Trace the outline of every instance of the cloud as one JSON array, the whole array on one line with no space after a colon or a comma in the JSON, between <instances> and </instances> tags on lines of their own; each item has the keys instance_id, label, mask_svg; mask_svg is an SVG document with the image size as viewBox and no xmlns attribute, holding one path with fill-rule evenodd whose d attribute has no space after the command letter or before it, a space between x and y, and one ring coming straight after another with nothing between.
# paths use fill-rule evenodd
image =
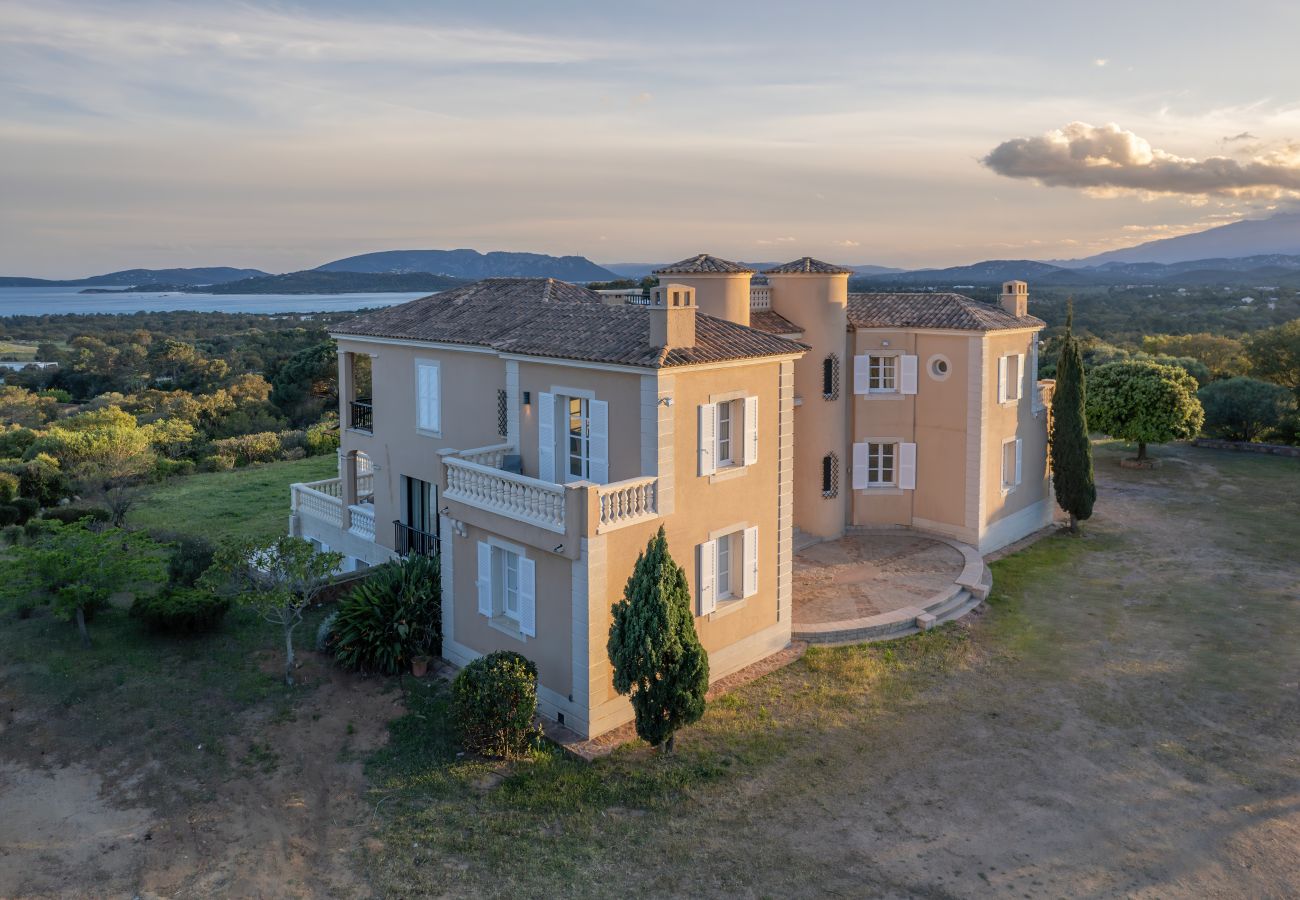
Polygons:
<instances>
[{"instance_id":1,"label":"cloud","mask_svg":"<svg viewBox=\"0 0 1300 900\"><path fill-rule=\"evenodd\" d=\"M1107 58L1098 58L1093 60L1094 66L1101 67L1105 67L1109 64L1110 60Z\"/></svg>"},{"instance_id":2,"label":"cloud","mask_svg":"<svg viewBox=\"0 0 1300 900\"><path fill-rule=\"evenodd\" d=\"M1003 142L981 160L982 164L1004 177L1033 180L1045 186L1080 188L1100 197L1125 194L1182 195L1202 199L1213 196L1241 198L1300 197L1300 147L1290 144L1240 161L1218 155L1201 159L1181 157L1153 147L1147 140L1112 123L1099 126L1077 121L1039 137L1014 139Z\"/></svg>"},{"instance_id":3,"label":"cloud","mask_svg":"<svg viewBox=\"0 0 1300 900\"><path fill-rule=\"evenodd\" d=\"M1253 134L1247 131L1243 131L1237 135L1223 138L1223 143L1228 143L1246 140L1258 140L1258 138Z\"/></svg>"},{"instance_id":4,"label":"cloud","mask_svg":"<svg viewBox=\"0 0 1300 900\"><path fill-rule=\"evenodd\" d=\"M797 241L797 238L787 236L785 237L779 237L771 239L757 239L756 243L760 245L769 245L776 244L793 243Z\"/></svg>"},{"instance_id":5,"label":"cloud","mask_svg":"<svg viewBox=\"0 0 1300 900\"><path fill-rule=\"evenodd\" d=\"M848 239L844 239L842 240L836 240L831 242L833 246L848 248L858 247L861 246L860 242Z\"/></svg>"}]
</instances>

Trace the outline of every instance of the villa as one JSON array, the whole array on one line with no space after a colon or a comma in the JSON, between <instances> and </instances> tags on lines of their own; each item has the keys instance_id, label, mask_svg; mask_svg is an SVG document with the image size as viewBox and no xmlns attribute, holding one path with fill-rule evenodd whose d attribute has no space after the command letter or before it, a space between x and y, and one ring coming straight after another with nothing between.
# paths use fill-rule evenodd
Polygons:
<instances>
[{"instance_id":1,"label":"villa","mask_svg":"<svg viewBox=\"0 0 1300 900\"><path fill-rule=\"evenodd\" d=\"M357 317L337 327L342 434L339 478L294 486L291 532L346 555L348 568L360 568L411 552L441 555L445 657L458 666L495 649L516 649L538 664L540 711L583 736L596 736L631 719L629 701L615 693L605 652L611 610L647 541L661 525L694 591L697 627L715 681L786 647L792 638L794 544L835 540L864 529L909 528L988 553L1049 523L1053 508L1046 458L1048 386L1035 381L1039 320L1028 315L1026 284L1008 281L997 306L954 294L849 294L849 270L806 258L768 270L762 285L741 265L703 254L659 270L660 285L646 298L637 292L599 293L551 279L493 278Z\"/></svg>"}]
</instances>

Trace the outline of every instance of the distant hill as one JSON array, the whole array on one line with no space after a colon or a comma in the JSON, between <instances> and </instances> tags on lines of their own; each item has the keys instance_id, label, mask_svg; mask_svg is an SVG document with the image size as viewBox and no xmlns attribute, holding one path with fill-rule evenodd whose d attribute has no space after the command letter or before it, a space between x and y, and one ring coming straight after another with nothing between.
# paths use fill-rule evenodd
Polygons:
<instances>
[{"instance_id":1,"label":"distant hill","mask_svg":"<svg viewBox=\"0 0 1300 900\"><path fill-rule=\"evenodd\" d=\"M320 271L337 271L357 273L400 274L426 272L468 280L499 276L530 277L551 277L576 283L611 280L619 276L581 256L558 257L532 253L494 251L484 254L472 249L453 250L416 250L386 251L364 254L330 262L318 267Z\"/></svg>"},{"instance_id":2,"label":"distant hill","mask_svg":"<svg viewBox=\"0 0 1300 900\"><path fill-rule=\"evenodd\" d=\"M1150 262L1167 264L1210 259L1276 254L1285 255L1300 255L1300 213L1281 213L1264 219L1243 220L1192 234L1146 242L1133 247L1103 253L1082 259L1056 262L1069 267L1099 266L1108 263L1137 263Z\"/></svg>"},{"instance_id":3,"label":"distant hill","mask_svg":"<svg viewBox=\"0 0 1300 900\"><path fill-rule=\"evenodd\" d=\"M605 268L616 273L622 278L639 279L652 275L655 270L669 264L668 262L652 263L614 263L604 264ZM847 265L846 268L852 269L859 274L870 275L879 274L900 273L906 270L876 265ZM777 262L742 262L741 264L760 272L781 264Z\"/></svg>"},{"instance_id":4,"label":"distant hill","mask_svg":"<svg viewBox=\"0 0 1300 900\"><path fill-rule=\"evenodd\" d=\"M467 283L462 279L424 273L386 274L306 270L300 272L263 276L207 286L191 286L162 283L145 283L122 290L110 290L102 288L88 288L81 293L165 292L176 291L180 292L231 295L365 293L439 291Z\"/></svg>"},{"instance_id":5,"label":"distant hill","mask_svg":"<svg viewBox=\"0 0 1300 900\"><path fill-rule=\"evenodd\" d=\"M149 269L129 269L81 279L54 280L16 277L0 277L0 287L72 287L94 285L133 285L145 283L162 283L187 286L210 285L267 275L262 270L225 267Z\"/></svg>"}]
</instances>

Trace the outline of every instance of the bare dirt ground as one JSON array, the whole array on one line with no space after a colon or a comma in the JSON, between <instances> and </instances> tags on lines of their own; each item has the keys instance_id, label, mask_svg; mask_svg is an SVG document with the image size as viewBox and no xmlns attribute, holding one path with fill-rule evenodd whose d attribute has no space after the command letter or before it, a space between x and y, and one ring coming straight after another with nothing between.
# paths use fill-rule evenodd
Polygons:
<instances>
[{"instance_id":1,"label":"bare dirt ground","mask_svg":"<svg viewBox=\"0 0 1300 900\"><path fill-rule=\"evenodd\" d=\"M362 799L367 785L361 768L366 755L386 739L386 722L398 714L399 693L382 691L383 682L352 677L311 658L299 673L301 680L319 682L303 702L286 715L262 711L245 719L220 749L231 764L209 782L177 786L170 800L156 801L156 781L168 780L155 759L98 772L89 764L39 765L40 746L53 738L34 732L29 745L36 759L0 765L0 897L212 897L362 896L369 891L355 873L350 855L374 821L374 809Z\"/></svg>"}]
</instances>

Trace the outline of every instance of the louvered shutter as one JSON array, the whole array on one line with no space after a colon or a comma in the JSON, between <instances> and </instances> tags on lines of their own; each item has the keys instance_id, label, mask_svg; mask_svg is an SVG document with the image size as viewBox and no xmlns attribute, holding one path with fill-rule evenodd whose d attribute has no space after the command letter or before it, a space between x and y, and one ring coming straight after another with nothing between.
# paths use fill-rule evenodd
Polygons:
<instances>
[{"instance_id":1,"label":"louvered shutter","mask_svg":"<svg viewBox=\"0 0 1300 900\"><path fill-rule=\"evenodd\" d=\"M697 590L699 601L699 615L706 615L716 610L716 580L717 558L717 541L709 540L697 546L698 576Z\"/></svg>"},{"instance_id":2,"label":"louvered shutter","mask_svg":"<svg viewBox=\"0 0 1300 900\"><path fill-rule=\"evenodd\" d=\"M757 593L758 589L758 526L753 526L745 529L743 539L743 597L750 597Z\"/></svg>"},{"instance_id":3,"label":"louvered shutter","mask_svg":"<svg viewBox=\"0 0 1300 900\"><path fill-rule=\"evenodd\" d=\"M477 564L478 576L476 584L478 592L478 610L479 614L489 617L493 615L492 602L492 587L491 578L492 548L487 542L478 542L477 548L478 554Z\"/></svg>"},{"instance_id":4,"label":"louvered shutter","mask_svg":"<svg viewBox=\"0 0 1300 900\"><path fill-rule=\"evenodd\" d=\"M916 443L901 443L898 445L899 451L898 474L898 486L903 489L915 490L916 482Z\"/></svg>"},{"instance_id":5,"label":"louvered shutter","mask_svg":"<svg viewBox=\"0 0 1300 900\"><path fill-rule=\"evenodd\" d=\"M902 355L901 360L901 393L905 395L913 395L917 393L918 375L918 357L914 355Z\"/></svg>"},{"instance_id":6,"label":"louvered shutter","mask_svg":"<svg viewBox=\"0 0 1300 900\"><path fill-rule=\"evenodd\" d=\"M716 470L716 452L717 404L707 403L699 406L698 410L699 426L699 445L698 450L699 472L701 476L713 475Z\"/></svg>"},{"instance_id":7,"label":"louvered shutter","mask_svg":"<svg viewBox=\"0 0 1300 900\"><path fill-rule=\"evenodd\" d=\"M589 405L590 431L589 452L590 456L589 469L589 479L598 484L605 484L609 482L608 439L608 403L604 401L590 400Z\"/></svg>"},{"instance_id":8,"label":"louvered shutter","mask_svg":"<svg viewBox=\"0 0 1300 900\"><path fill-rule=\"evenodd\" d=\"M525 636L536 637L536 584L535 561L521 556L519 560L519 598L520 630Z\"/></svg>"},{"instance_id":9,"label":"louvered shutter","mask_svg":"<svg viewBox=\"0 0 1300 900\"><path fill-rule=\"evenodd\" d=\"M758 396L745 397L744 404L744 465L748 466L756 463L758 458L759 431L758 426Z\"/></svg>"},{"instance_id":10,"label":"louvered shutter","mask_svg":"<svg viewBox=\"0 0 1300 900\"><path fill-rule=\"evenodd\" d=\"M419 430L436 432L440 430L439 387L439 371L437 365L419 363L417 383L417 413Z\"/></svg>"},{"instance_id":11,"label":"louvered shutter","mask_svg":"<svg viewBox=\"0 0 1300 900\"><path fill-rule=\"evenodd\" d=\"M1025 358L1025 354L1018 354L1016 357L1016 375L1014 400L1018 401L1022 399L1025 391L1024 387L1026 379Z\"/></svg>"},{"instance_id":12,"label":"louvered shutter","mask_svg":"<svg viewBox=\"0 0 1300 900\"><path fill-rule=\"evenodd\" d=\"M1022 441L1018 437L1015 441L1015 459L1014 482L1015 486L1021 484L1022 478Z\"/></svg>"},{"instance_id":13,"label":"louvered shutter","mask_svg":"<svg viewBox=\"0 0 1300 900\"><path fill-rule=\"evenodd\" d=\"M866 489L869 485L869 448L867 443L854 443L853 447L852 460L852 481L853 489L858 490Z\"/></svg>"},{"instance_id":14,"label":"louvered shutter","mask_svg":"<svg viewBox=\"0 0 1300 900\"><path fill-rule=\"evenodd\" d=\"M538 479L550 482L556 482L555 461L555 431L554 427L555 407L555 394L543 392L538 395L539 408L538 413Z\"/></svg>"},{"instance_id":15,"label":"louvered shutter","mask_svg":"<svg viewBox=\"0 0 1300 900\"><path fill-rule=\"evenodd\" d=\"M1006 403L1008 398L1007 383L1008 357L999 357L998 364L998 403Z\"/></svg>"},{"instance_id":16,"label":"louvered shutter","mask_svg":"<svg viewBox=\"0 0 1300 900\"><path fill-rule=\"evenodd\" d=\"M853 359L853 389L855 394L868 394L870 385L870 359L868 355L855 355Z\"/></svg>"}]
</instances>

